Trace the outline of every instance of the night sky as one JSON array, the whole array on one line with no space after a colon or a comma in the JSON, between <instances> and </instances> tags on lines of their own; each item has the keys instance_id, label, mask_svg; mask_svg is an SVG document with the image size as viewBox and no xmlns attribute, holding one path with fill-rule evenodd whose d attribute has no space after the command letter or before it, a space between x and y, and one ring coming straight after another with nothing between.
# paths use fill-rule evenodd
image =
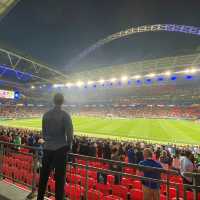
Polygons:
<instances>
[{"instance_id":1,"label":"night sky","mask_svg":"<svg viewBox=\"0 0 200 200\"><path fill-rule=\"evenodd\" d=\"M193 52L200 46L200 37L188 35L181 33L144 33L135 35L112 42L97 50L71 68L67 67L70 60L95 42L113 33L135 26L162 23L191 25L200 27L200 0L136 0L42 0L22 0L0 23L0 45L9 49L12 49L23 54L34 58L69 73L87 70L92 68L114 64L124 63L146 59L177 55Z\"/></svg>"}]
</instances>

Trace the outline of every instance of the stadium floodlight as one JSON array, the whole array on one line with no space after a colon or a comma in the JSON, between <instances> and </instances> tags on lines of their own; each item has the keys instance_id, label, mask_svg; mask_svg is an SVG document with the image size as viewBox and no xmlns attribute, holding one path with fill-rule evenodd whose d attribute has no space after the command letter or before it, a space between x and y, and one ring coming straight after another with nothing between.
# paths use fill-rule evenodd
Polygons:
<instances>
[{"instance_id":1,"label":"stadium floodlight","mask_svg":"<svg viewBox=\"0 0 200 200\"><path fill-rule=\"evenodd\" d=\"M171 71L167 71L165 72L164 73L165 76L170 76L171 75Z\"/></svg>"},{"instance_id":2,"label":"stadium floodlight","mask_svg":"<svg viewBox=\"0 0 200 200\"><path fill-rule=\"evenodd\" d=\"M118 79L114 78L111 78L110 81L112 82L114 82Z\"/></svg>"},{"instance_id":3,"label":"stadium floodlight","mask_svg":"<svg viewBox=\"0 0 200 200\"><path fill-rule=\"evenodd\" d=\"M73 84L69 82L70 83L66 83L65 86L70 88Z\"/></svg>"},{"instance_id":4,"label":"stadium floodlight","mask_svg":"<svg viewBox=\"0 0 200 200\"><path fill-rule=\"evenodd\" d=\"M128 77L126 76L122 76L121 79L121 81L127 81L128 79Z\"/></svg>"},{"instance_id":5,"label":"stadium floodlight","mask_svg":"<svg viewBox=\"0 0 200 200\"><path fill-rule=\"evenodd\" d=\"M193 74L197 72L197 69L193 68L190 70L190 73L194 73Z\"/></svg>"},{"instance_id":6,"label":"stadium floodlight","mask_svg":"<svg viewBox=\"0 0 200 200\"><path fill-rule=\"evenodd\" d=\"M182 72L186 74L190 73L190 69L187 69Z\"/></svg>"},{"instance_id":7,"label":"stadium floodlight","mask_svg":"<svg viewBox=\"0 0 200 200\"><path fill-rule=\"evenodd\" d=\"M104 79L100 79L99 81L102 85L105 81Z\"/></svg>"},{"instance_id":8,"label":"stadium floodlight","mask_svg":"<svg viewBox=\"0 0 200 200\"><path fill-rule=\"evenodd\" d=\"M84 84L84 82L80 81L78 81L76 85L79 87L83 86Z\"/></svg>"},{"instance_id":9,"label":"stadium floodlight","mask_svg":"<svg viewBox=\"0 0 200 200\"><path fill-rule=\"evenodd\" d=\"M33 85L32 84L31 89L35 89L35 86Z\"/></svg>"},{"instance_id":10,"label":"stadium floodlight","mask_svg":"<svg viewBox=\"0 0 200 200\"><path fill-rule=\"evenodd\" d=\"M53 88L57 88L58 86L58 84L53 84Z\"/></svg>"},{"instance_id":11,"label":"stadium floodlight","mask_svg":"<svg viewBox=\"0 0 200 200\"><path fill-rule=\"evenodd\" d=\"M157 74L151 73L145 76L150 77L155 77L156 75Z\"/></svg>"},{"instance_id":12,"label":"stadium floodlight","mask_svg":"<svg viewBox=\"0 0 200 200\"><path fill-rule=\"evenodd\" d=\"M136 79L142 78L141 77L141 75L136 75L131 78Z\"/></svg>"},{"instance_id":13,"label":"stadium floodlight","mask_svg":"<svg viewBox=\"0 0 200 200\"><path fill-rule=\"evenodd\" d=\"M91 85L95 82L93 81L88 81L87 84L89 85Z\"/></svg>"}]
</instances>

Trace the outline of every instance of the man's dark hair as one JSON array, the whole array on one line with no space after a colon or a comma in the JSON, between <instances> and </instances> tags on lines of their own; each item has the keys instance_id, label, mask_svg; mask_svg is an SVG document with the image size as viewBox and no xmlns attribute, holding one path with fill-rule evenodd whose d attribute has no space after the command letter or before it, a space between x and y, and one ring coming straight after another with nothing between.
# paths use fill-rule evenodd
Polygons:
<instances>
[{"instance_id":1,"label":"man's dark hair","mask_svg":"<svg viewBox=\"0 0 200 200\"><path fill-rule=\"evenodd\" d=\"M63 94L59 93L57 93L54 95L54 99L53 100L55 105L60 106L62 105L64 101L64 97Z\"/></svg>"}]
</instances>

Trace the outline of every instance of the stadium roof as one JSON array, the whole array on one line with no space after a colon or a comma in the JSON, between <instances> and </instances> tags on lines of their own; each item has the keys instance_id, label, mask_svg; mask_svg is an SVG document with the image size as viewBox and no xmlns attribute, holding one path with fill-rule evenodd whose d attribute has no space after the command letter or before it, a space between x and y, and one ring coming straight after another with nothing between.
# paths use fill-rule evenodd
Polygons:
<instances>
[{"instance_id":1,"label":"stadium roof","mask_svg":"<svg viewBox=\"0 0 200 200\"><path fill-rule=\"evenodd\" d=\"M124 75L130 76L137 75L141 75L149 73L159 73L168 70L176 71L177 70L184 70L191 67L200 68L200 53L195 53L197 54L191 54L179 56L171 57L165 57L156 59L146 60L138 62L133 62L125 64L112 66L100 67L96 69L93 70L76 73L70 75L67 80L62 80L65 81L74 82L79 80L83 81L94 80L92 81L98 80L102 78L107 79L109 79L114 77L119 78Z\"/></svg>"},{"instance_id":2,"label":"stadium roof","mask_svg":"<svg viewBox=\"0 0 200 200\"><path fill-rule=\"evenodd\" d=\"M0 19L4 17L19 1L20 0L0 0Z\"/></svg>"},{"instance_id":3,"label":"stadium roof","mask_svg":"<svg viewBox=\"0 0 200 200\"><path fill-rule=\"evenodd\" d=\"M34 60L35 59L25 57L19 54L0 48L0 75L3 79L14 82L12 84L21 84L21 87L27 87L27 83L29 86L33 85L52 84L65 84L70 82L75 83L78 81L86 82L91 81L97 81L101 79L110 79L114 77L119 78L124 75L128 76L141 75L145 75L151 73L161 73L167 70L176 71L184 70L192 67L200 69L200 53L184 55L180 56L169 57L165 57L156 59L146 60L138 62L133 62L125 64L119 65L108 66L96 68L92 70L77 73L67 74L60 71L56 70L55 71L56 67L51 67ZM13 77L10 76L13 75Z\"/></svg>"}]
</instances>

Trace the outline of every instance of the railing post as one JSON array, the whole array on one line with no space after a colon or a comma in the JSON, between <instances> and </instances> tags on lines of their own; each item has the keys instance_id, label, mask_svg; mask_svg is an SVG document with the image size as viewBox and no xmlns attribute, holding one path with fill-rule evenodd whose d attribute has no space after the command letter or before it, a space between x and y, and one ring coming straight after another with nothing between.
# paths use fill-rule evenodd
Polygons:
<instances>
[{"instance_id":1,"label":"railing post","mask_svg":"<svg viewBox=\"0 0 200 200\"><path fill-rule=\"evenodd\" d=\"M179 185L177 184L175 185L176 189L176 200L179 200Z\"/></svg>"},{"instance_id":2,"label":"railing post","mask_svg":"<svg viewBox=\"0 0 200 200\"><path fill-rule=\"evenodd\" d=\"M3 175L3 163L4 149L4 144L0 143L0 179L2 179Z\"/></svg>"},{"instance_id":3,"label":"railing post","mask_svg":"<svg viewBox=\"0 0 200 200\"><path fill-rule=\"evenodd\" d=\"M187 188L184 184L183 186L184 192L183 196L184 194L183 199L186 200L187 200L186 190Z\"/></svg>"},{"instance_id":4,"label":"railing post","mask_svg":"<svg viewBox=\"0 0 200 200\"><path fill-rule=\"evenodd\" d=\"M171 199L170 198L169 193L169 187L170 183L169 179L169 175L168 170L166 176L167 174L167 183L166 181L167 185L167 195L166 193L167 200Z\"/></svg>"},{"instance_id":5,"label":"railing post","mask_svg":"<svg viewBox=\"0 0 200 200\"><path fill-rule=\"evenodd\" d=\"M33 154L33 177L32 181L31 192L27 197L27 199L31 199L35 198L36 194L36 180L37 166L37 160L38 162L36 151L34 151Z\"/></svg>"},{"instance_id":6,"label":"railing post","mask_svg":"<svg viewBox=\"0 0 200 200\"><path fill-rule=\"evenodd\" d=\"M197 188L197 174L194 174L193 178L192 176L193 180L193 184L195 187L193 190L194 200L198 200L198 194L196 186Z\"/></svg>"},{"instance_id":7,"label":"railing post","mask_svg":"<svg viewBox=\"0 0 200 200\"><path fill-rule=\"evenodd\" d=\"M86 168L85 166L86 170L86 179L85 192L85 199L87 200L88 198L88 176L89 178L88 174L89 166L89 162L87 159L86 164Z\"/></svg>"}]
</instances>

